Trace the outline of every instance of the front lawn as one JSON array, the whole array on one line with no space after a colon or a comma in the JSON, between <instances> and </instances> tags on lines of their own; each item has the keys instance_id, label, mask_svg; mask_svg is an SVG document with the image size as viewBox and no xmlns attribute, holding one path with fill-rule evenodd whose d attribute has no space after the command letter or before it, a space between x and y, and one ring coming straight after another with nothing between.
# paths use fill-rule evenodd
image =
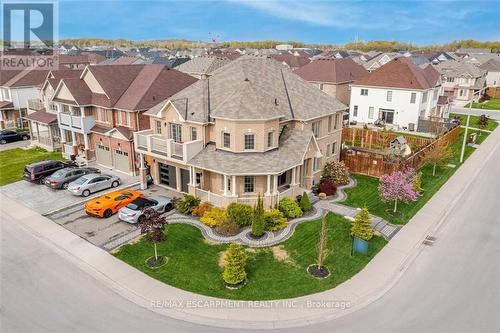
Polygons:
<instances>
[{"instance_id":1,"label":"front lawn","mask_svg":"<svg viewBox=\"0 0 500 333\"><path fill-rule=\"evenodd\" d=\"M466 126L467 120L467 115L463 114L456 114L452 113L451 115L450 113L450 118L459 118L461 121L461 125ZM498 122L492 119L489 119L487 125L484 129L491 131L492 131L498 126ZM470 118L469 127L473 127L477 128L478 126L479 116L471 115Z\"/></svg>"},{"instance_id":2,"label":"front lawn","mask_svg":"<svg viewBox=\"0 0 500 333\"><path fill-rule=\"evenodd\" d=\"M229 290L224 287L221 268L218 263L220 253L226 249L228 245L212 244L206 241L198 229L189 225L177 224L167 225L167 241L158 244L159 254L168 256L169 260L167 264L157 269L149 269L144 261L153 254L153 246L142 238L138 243L122 246L115 256L154 278L172 286L189 291L209 296L232 299L249 300L265 300L291 298L331 289L355 275L379 252L387 242L381 237L375 236L370 242L370 246L368 255L355 254L351 258L350 222L342 217L330 213L327 218L328 226L328 248L330 253L324 263L331 270L331 276L322 280L311 277L306 271L307 267L315 262L317 252L316 246L321 224L321 220L309 221L298 225L292 237L283 243L278 261L271 248L254 249L246 248L249 258L246 267L249 282L240 290Z\"/></svg>"},{"instance_id":3,"label":"front lawn","mask_svg":"<svg viewBox=\"0 0 500 333\"><path fill-rule=\"evenodd\" d=\"M472 104L472 108L481 109L495 110L500 111L500 98L492 98L484 102L480 103L473 102ZM464 106L466 108L470 107L470 103Z\"/></svg>"},{"instance_id":4,"label":"front lawn","mask_svg":"<svg viewBox=\"0 0 500 333\"><path fill-rule=\"evenodd\" d=\"M40 148L36 148L26 149L16 148L14 149L6 150L0 152L0 186L8 184L22 179L25 165L34 162L51 159L54 160L63 160L62 156L60 152L49 152Z\"/></svg>"},{"instance_id":5,"label":"front lawn","mask_svg":"<svg viewBox=\"0 0 500 333\"><path fill-rule=\"evenodd\" d=\"M383 203L380 199L378 192L378 186L379 182L378 178L356 174L352 175L357 181L357 187L346 189L347 199L342 203L349 206L356 207L367 207L370 213L381 217L390 222L397 224L406 224L418 211L439 189L452 176L459 166L460 152L464 134L464 129L461 129L460 135L456 141L451 144L454 155L448 162L457 166L454 168L448 167L436 169L436 175L432 177L432 165L428 164L419 169L422 173L422 187L424 191L417 201L408 203L398 203L398 211L400 215L394 216L388 212L393 208L394 202ZM471 147L466 146L464 156L464 160L468 158L475 149ZM478 138L477 143L481 142L487 137L488 133L482 133Z\"/></svg>"}]
</instances>

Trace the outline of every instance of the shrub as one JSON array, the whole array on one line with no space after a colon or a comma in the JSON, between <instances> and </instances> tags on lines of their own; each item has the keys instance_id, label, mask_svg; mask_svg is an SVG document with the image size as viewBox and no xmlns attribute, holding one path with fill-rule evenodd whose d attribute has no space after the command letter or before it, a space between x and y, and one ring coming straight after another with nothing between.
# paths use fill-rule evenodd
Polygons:
<instances>
[{"instance_id":1,"label":"shrub","mask_svg":"<svg viewBox=\"0 0 500 333\"><path fill-rule=\"evenodd\" d=\"M299 204L300 207L303 212L307 212L312 210L312 205L310 201L309 197L306 192L304 192L300 199Z\"/></svg>"},{"instance_id":2,"label":"shrub","mask_svg":"<svg viewBox=\"0 0 500 333\"><path fill-rule=\"evenodd\" d=\"M297 202L288 197L285 197L279 201L278 207L281 212L288 218L296 218L302 216L302 211Z\"/></svg>"},{"instance_id":3,"label":"shrub","mask_svg":"<svg viewBox=\"0 0 500 333\"><path fill-rule=\"evenodd\" d=\"M247 256L243 247L239 244L233 243L229 245L229 246L226 252L224 262L223 281L228 285L237 285L245 281L246 277L245 267Z\"/></svg>"},{"instance_id":4,"label":"shrub","mask_svg":"<svg viewBox=\"0 0 500 333\"><path fill-rule=\"evenodd\" d=\"M216 231L221 234L227 236L231 236L235 235L239 232L239 228L237 224L231 219L229 218L224 219L219 225L216 226Z\"/></svg>"},{"instance_id":5,"label":"shrub","mask_svg":"<svg viewBox=\"0 0 500 333\"><path fill-rule=\"evenodd\" d=\"M413 185L413 191L417 193L418 194L422 192L423 191L422 186L422 172L417 172L416 175Z\"/></svg>"},{"instance_id":6,"label":"shrub","mask_svg":"<svg viewBox=\"0 0 500 333\"><path fill-rule=\"evenodd\" d=\"M371 217L369 213L367 208L363 208L355 217L354 221L351 228L351 235L357 237L366 241L370 240L373 236L373 230L371 227Z\"/></svg>"},{"instance_id":7,"label":"shrub","mask_svg":"<svg viewBox=\"0 0 500 333\"><path fill-rule=\"evenodd\" d=\"M227 208L227 215L240 227L248 226L252 224L253 214L253 208L249 205L238 203L231 203Z\"/></svg>"},{"instance_id":8,"label":"shrub","mask_svg":"<svg viewBox=\"0 0 500 333\"><path fill-rule=\"evenodd\" d=\"M263 201L259 194L254 210L253 214L252 229L252 235L256 237L260 237L264 234L265 228L264 212Z\"/></svg>"},{"instance_id":9,"label":"shrub","mask_svg":"<svg viewBox=\"0 0 500 333\"><path fill-rule=\"evenodd\" d=\"M333 181L327 178L322 178L319 185L318 186L320 193L325 193L326 196L330 196L335 194L337 190L337 188Z\"/></svg>"},{"instance_id":10,"label":"shrub","mask_svg":"<svg viewBox=\"0 0 500 333\"><path fill-rule=\"evenodd\" d=\"M213 206L209 203L207 202L203 202L193 209L192 214L193 216L202 217L206 211L210 210Z\"/></svg>"},{"instance_id":11,"label":"shrub","mask_svg":"<svg viewBox=\"0 0 500 333\"><path fill-rule=\"evenodd\" d=\"M334 161L326 163L323 170L322 174L322 178L330 179L334 184L339 185L347 185L349 182L349 172L343 161L339 162Z\"/></svg>"},{"instance_id":12,"label":"shrub","mask_svg":"<svg viewBox=\"0 0 500 333\"><path fill-rule=\"evenodd\" d=\"M200 219L201 222L210 227L214 227L218 225L224 221L227 217L226 211L224 209L216 208L212 208L204 213L204 214Z\"/></svg>"},{"instance_id":13,"label":"shrub","mask_svg":"<svg viewBox=\"0 0 500 333\"><path fill-rule=\"evenodd\" d=\"M194 209L200 204L201 200L198 198L191 195L185 195L182 199L177 202L177 208L180 213L188 215L191 215Z\"/></svg>"},{"instance_id":14,"label":"shrub","mask_svg":"<svg viewBox=\"0 0 500 333\"><path fill-rule=\"evenodd\" d=\"M264 212L265 228L266 230L271 231L275 231L280 230L284 228L288 225L288 222L286 218L280 210L276 209L271 209L273 210L267 210Z\"/></svg>"}]
</instances>

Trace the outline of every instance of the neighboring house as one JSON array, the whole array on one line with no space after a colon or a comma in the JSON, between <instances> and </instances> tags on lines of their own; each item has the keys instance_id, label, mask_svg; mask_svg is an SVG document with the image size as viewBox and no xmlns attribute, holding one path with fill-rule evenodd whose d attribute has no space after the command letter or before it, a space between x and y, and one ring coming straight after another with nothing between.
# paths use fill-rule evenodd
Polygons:
<instances>
[{"instance_id":1,"label":"neighboring house","mask_svg":"<svg viewBox=\"0 0 500 333\"><path fill-rule=\"evenodd\" d=\"M441 74L444 91L444 95L453 97L458 100L469 100L473 98L474 94L484 87L486 83L486 70L481 69L472 64L462 60L463 61L447 61L433 66Z\"/></svg>"},{"instance_id":2,"label":"neighboring house","mask_svg":"<svg viewBox=\"0 0 500 333\"><path fill-rule=\"evenodd\" d=\"M58 126L60 130L60 140L63 145L63 155L68 158L72 155L77 156L77 160L85 163L95 159L97 163L129 174L134 174L136 169L136 159L133 146L132 132L149 128L149 118L143 115L144 111L196 81L190 76L162 65L115 65L111 66L89 66L84 69L79 77L63 78L58 82L50 102L56 105L58 112Z\"/></svg>"},{"instance_id":3,"label":"neighboring house","mask_svg":"<svg viewBox=\"0 0 500 333\"><path fill-rule=\"evenodd\" d=\"M396 58L402 57L402 55L398 53L393 52L391 53L383 53L379 54L362 64L365 69L371 72L383 66L392 60Z\"/></svg>"},{"instance_id":4,"label":"neighboring house","mask_svg":"<svg viewBox=\"0 0 500 333\"><path fill-rule=\"evenodd\" d=\"M32 146L38 146L47 150L52 151L58 150L62 148L60 134L61 132L58 125L58 104L51 101L55 90L61 79L74 78L79 78L83 70L76 70L64 69L62 70L56 70L49 72L40 90L39 99L28 100L28 109L25 118L28 122Z\"/></svg>"},{"instance_id":5,"label":"neighboring house","mask_svg":"<svg viewBox=\"0 0 500 333\"><path fill-rule=\"evenodd\" d=\"M99 63L107 59L103 56L98 54L83 52L78 55L69 55L65 54L59 55L58 60L59 66L67 67L69 69L82 69L89 65L94 65Z\"/></svg>"},{"instance_id":6,"label":"neighboring house","mask_svg":"<svg viewBox=\"0 0 500 333\"><path fill-rule=\"evenodd\" d=\"M217 70L208 79L202 79L152 108L144 114L150 116L151 130L134 133L136 151L143 156L155 183L180 192L193 194L218 206L225 206L233 201L254 204L258 195L263 196L267 207L273 206L280 198L287 196L293 198L319 181L322 168L325 162L339 159L342 129L342 113L348 107L314 87L278 62L267 57L243 56ZM141 168L141 182L145 183L145 168Z\"/></svg>"},{"instance_id":7,"label":"neighboring house","mask_svg":"<svg viewBox=\"0 0 500 333\"><path fill-rule=\"evenodd\" d=\"M211 75L214 71L223 66L231 62L230 60L224 57L208 56L201 56L192 59L176 67L176 69L182 72L190 75L198 79L206 78Z\"/></svg>"},{"instance_id":8,"label":"neighboring house","mask_svg":"<svg viewBox=\"0 0 500 333\"><path fill-rule=\"evenodd\" d=\"M488 87L495 86L500 86L500 61L491 59L479 66L479 68L486 71L487 72L486 77L486 84Z\"/></svg>"},{"instance_id":9,"label":"neighboring house","mask_svg":"<svg viewBox=\"0 0 500 333\"><path fill-rule=\"evenodd\" d=\"M472 55L485 54L489 54L491 53L491 49L485 48L461 48L456 50L456 53L463 54Z\"/></svg>"},{"instance_id":10,"label":"neighboring house","mask_svg":"<svg viewBox=\"0 0 500 333\"><path fill-rule=\"evenodd\" d=\"M311 61L308 57L300 56L290 53L285 53L281 54L275 55L270 56L275 60L280 62L287 66L293 70L303 67L305 65L309 64Z\"/></svg>"},{"instance_id":11,"label":"neighboring house","mask_svg":"<svg viewBox=\"0 0 500 333\"><path fill-rule=\"evenodd\" d=\"M360 123L370 124L380 120L390 127L413 129L417 127L419 119L423 119L431 116L447 118L449 114L439 114L437 104L442 89L439 73L430 65L423 69L415 65L409 58L401 57L393 60L377 70L354 82L351 86L350 120Z\"/></svg>"},{"instance_id":12,"label":"neighboring house","mask_svg":"<svg viewBox=\"0 0 500 333\"><path fill-rule=\"evenodd\" d=\"M23 118L27 115L28 100L39 99L39 90L45 79L49 70L32 69L28 70L6 70L0 69L0 129L27 127L29 123Z\"/></svg>"},{"instance_id":13,"label":"neighboring house","mask_svg":"<svg viewBox=\"0 0 500 333\"><path fill-rule=\"evenodd\" d=\"M71 52L78 51L81 49L78 46L66 44L62 44L57 47L56 48L57 51L62 54L67 54Z\"/></svg>"},{"instance_id":14,"label":"neighboring house","mask_svg":"<svg viewBox=\"0 0 500 333\"><path fill-rule=\"evenodd\" d=\"M318 59L296 70L295 73L307 81L313 84L329 95L336 98L341 102L349 106L350 98L350 83L361 78L369 73L364 67L358 64L349 58L343 59L337 59L326 58L322 59Z\"/></svg>"}]
</instances>

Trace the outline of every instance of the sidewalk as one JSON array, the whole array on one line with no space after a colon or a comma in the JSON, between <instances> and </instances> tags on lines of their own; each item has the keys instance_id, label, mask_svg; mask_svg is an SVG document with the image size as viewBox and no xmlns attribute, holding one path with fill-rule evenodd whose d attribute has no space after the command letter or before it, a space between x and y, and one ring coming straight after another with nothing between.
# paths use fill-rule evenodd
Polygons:
<instances>
[{"instance_id":1,"label":"sidewalk","mask_svg":"<svg viewBox=\"0 0 500 333\"><path fill-rule=\"evenodd\" d=\"M445 220L449 212L453 210L457 201L481 170L485 160L492 156L492 148L500 144L500 131L496 130L490 135L464 164L419 212L410 220L363 270L352 278L335 288L321 293L277 302L235 302L198 295L171 287L153 279L87 242L46 218L1 194L1 209L19 218L17 222L30 229L36 234L48 241L66 257L84 270L119 294L133 302L158 313L178 319L206 325L235 328L281 328L306 325L333 319L360 309L379 298L395 284L423 248L422 243L426 236L434 234ZM1 223L14 223L11 221L5 221Z\"/></svg>"}]
</instances>

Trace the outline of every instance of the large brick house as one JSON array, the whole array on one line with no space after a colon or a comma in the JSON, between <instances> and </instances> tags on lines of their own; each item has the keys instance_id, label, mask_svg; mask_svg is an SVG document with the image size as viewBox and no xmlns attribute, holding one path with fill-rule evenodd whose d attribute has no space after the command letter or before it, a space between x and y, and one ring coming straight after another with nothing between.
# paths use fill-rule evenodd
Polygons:
<instances>
[{"instance_id":1,"label":"large brick house","mask_svg":"<svg viewBox=\"0 0 500 333\"><path fill-rule=\"evenodd\" d=\"M102 165L130 174L134 174L136 169L136 159L133 146L133 132L150 128L149 117L142 114L147 110L159 102L195 82L195 78L162 65L116 65L112 66L88 66L82 71L80 76L63 78L59 81L50 102L57 108L58 126L60 130L60 139L63 146L63 154L67 157L75 154L79 161L87 162L93 160Z\"/></svg>"},{"instance_id":2,"label":"large brick house","mask_svg":"<svg viewBox=\"0 0 500 333\"><path fill-rule=\"evenodd\" d=\"M147 167L155 183L185 193L190 193L219 206L225 206L231 202L253 203L259 194L263 196L267 206L271 206L284 196L294 197L320 180L323 163L339 159L342 127L342 113L348 107L316 88L292 72L289 68L274 60L266 57L243 56L217 70L209 77L195 83L150 109L144 114L150 117L151 129L134 133L135 150L142 156L141 180L144 184Z\"/></svg>"}]
</instances>

